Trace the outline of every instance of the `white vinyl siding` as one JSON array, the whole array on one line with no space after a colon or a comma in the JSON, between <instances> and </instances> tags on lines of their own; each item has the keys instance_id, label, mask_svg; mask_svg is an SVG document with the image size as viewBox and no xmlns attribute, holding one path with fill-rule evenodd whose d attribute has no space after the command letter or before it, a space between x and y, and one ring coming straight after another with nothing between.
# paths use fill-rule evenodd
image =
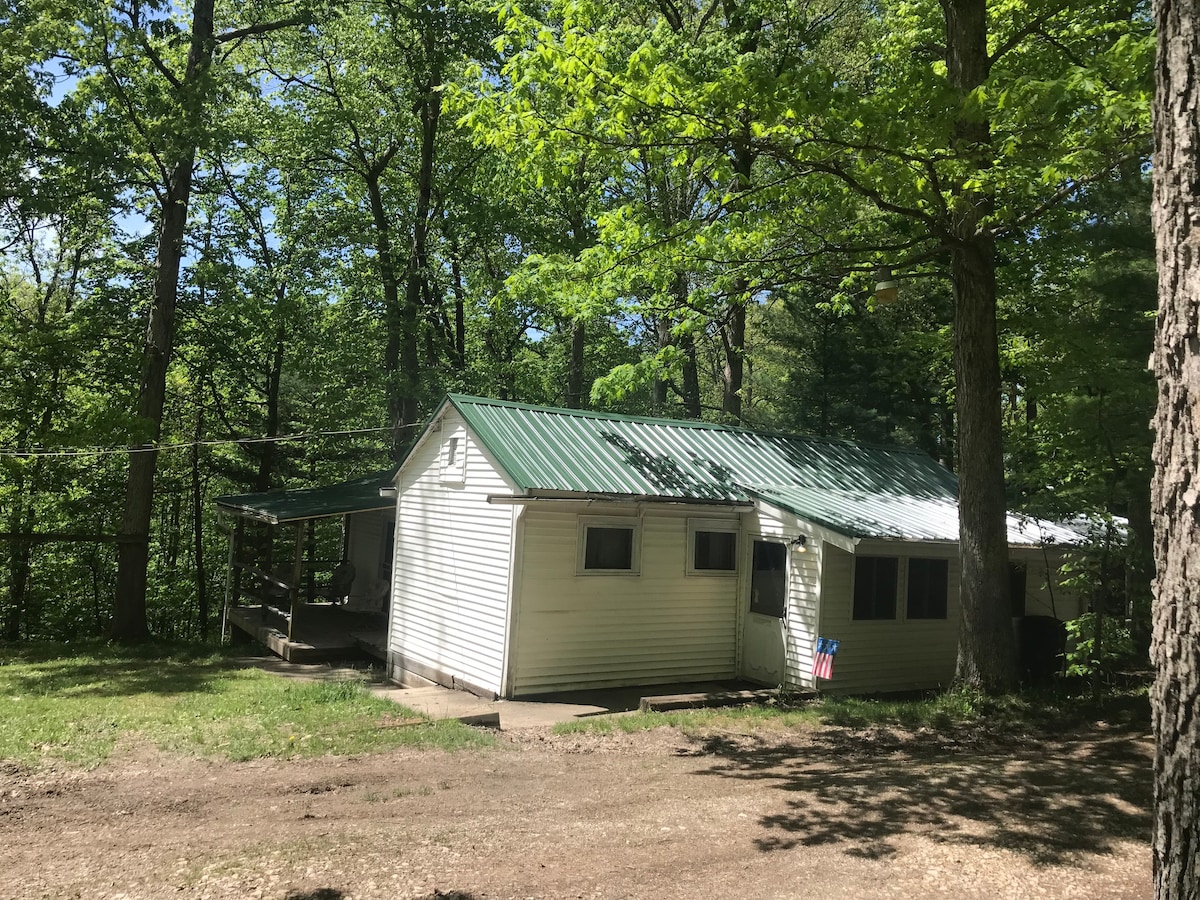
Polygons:
<instances>
[{"instance_id":1,"label":"white vinyl siding","mask_svg":"<svg viewBox=\"0 0 1200 900\"><path fill-rule=\"evenodd\" d=\"M1087 612L1087 602L1075 590L1062 584L1063 577L1058 570L1064 562L1064 552L1060 550L1048 550L1044 555L1041 549L1023 550L1012 550L1011 561L1026 566L1026 591L1025 612L1026 616L1053 616L1062 621L1067 621Z\"/></svg>"},{"instance_id":2,"label":"white vinyl siding","mask_svg":"<svg viewBox=\"0 0 1200 900\"><path fill-rule=\"evenodd\" d=\"M687 577L687 511L644 510L640 520L641 573L577 574L580 514L637 514L633 506L621 508L601 504L553 509L532 503L524 513L515 649L514 694L534 694L560 690L733 677L735 673L735 639L737 624L737 579Z\"/></svg>"},{"instance_id":3,"label":"white vinyl siding","mask_svg":"<svg viewBox=\"0 0 1200 900\"><path fill-rule=\"evenodd\" d=\"M855 551L861 556L898 556L901 560L898 582L897 617L889 620L853 620L853 578L855 555L834 546L825 546L821 593L821 635L841 641L833 666L833 679L819 682L820 689L841 694L935 688L948 685L953 677L956 660L960 613L959 592L960 568L955 545L861 541ZM945 619L906 619L904 615L906 579L905 557L948 559L947 615Z\"/></svg>"},{"instance_id":4,"label":"white vinyl siding","mask_svg":"<svg viewBox=\"0 0 1200 900\"><path fill-rule=\"evenodd\" d=\"M512 507L486 502L489 495L514 493L463 425L460 414L449 408L442 419L440 432L431 432L405 463L401 473L396 556L393 567L394 593L389 641L389 653L398 655L397 665L410 661L433 671L444 684L465 682L468 686L499 694L502 687L510 570ZM458 436L455 454L462 454L463 474L460 482L448 483L443 479L444 435Z\"/></svg>"}]
</instances>

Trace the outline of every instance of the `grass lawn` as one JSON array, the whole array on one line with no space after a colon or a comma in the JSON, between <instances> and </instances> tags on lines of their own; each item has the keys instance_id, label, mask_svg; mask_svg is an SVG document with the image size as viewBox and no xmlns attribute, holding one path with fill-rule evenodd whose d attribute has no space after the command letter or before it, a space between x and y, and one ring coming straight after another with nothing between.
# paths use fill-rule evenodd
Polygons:
<instances>
[{"instance_id":1,"label":"grass lawn","mask_svg":"<svg viewBox=\"0 0 1200 900\"><path fill-rule=\"evenodd\" d=\"M99 764L120 744L147 741L165 751L180 754L238 760L363 753L405 745L451 749L493 744L490 735L455 722L432 722L393 702L373 697L360 682L300 682L235 665L213 648L147 647L132 649L97 644L84 646L35 645L0 648L0 759L32 765L56 760L89 767Z\"/></svg>"},{"instance_id":2,"label":"grass lawn","mask_svg":"<svg viewBox=\"0 0 1200 900\"><path fill-rule=\"evenodd\" d=\"M778 730L832 726L859 729L883 726L942 733L985 732L998 735L1053 734L1100 722L1135 730L1149 727L1149 707L1145 683L1112 688L1097 700L1079 683L1061 683L1049 688L995 698L964 690L907 697L875 698L831 697L794 703L783 697L779 702L752 706L658 712L588 718L559 724L555 733L633 732L666 726L693 733L709 730Z\"/></svg>"}]
</instances>

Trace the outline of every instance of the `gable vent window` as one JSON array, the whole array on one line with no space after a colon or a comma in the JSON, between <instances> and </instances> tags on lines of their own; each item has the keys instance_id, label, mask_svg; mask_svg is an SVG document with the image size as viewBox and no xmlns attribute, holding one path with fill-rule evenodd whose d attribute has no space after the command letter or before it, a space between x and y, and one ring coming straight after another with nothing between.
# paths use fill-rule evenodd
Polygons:
<instances>
[{"instance_id":1,"label":"gable vent window","mask_svg":"<svg viewBox=\"0 0 1200 900\"><path fill-rule=\"evenodd\" d=\"M441 467L441 478L442 482L461 483L465 480L465 438L460 434L455 434L445 439L442 446Z\"/></svg>"},{"instance_id":2,"label":"gable vent window","mask_svg":"<svg viewBox=\"0 0 1200 900\"><path fill-rule=\"evenodd\" d=\"M601 517L581 518L579 539L580 551L578 570L581 574L621 573L636 574L639 568L639 525L636 520Z\"/></svg>"},{"instance_id":3,"label":"gable vent window","mask_svg":"<svg viewBox=\"0 0 1200 900\"><path fill-rule=\"evenodd\" d=\"M906 618L911 619L947 619L948 571L948 561L944 559L910 558L908 564Z\"/></svg>"}]
</instances>

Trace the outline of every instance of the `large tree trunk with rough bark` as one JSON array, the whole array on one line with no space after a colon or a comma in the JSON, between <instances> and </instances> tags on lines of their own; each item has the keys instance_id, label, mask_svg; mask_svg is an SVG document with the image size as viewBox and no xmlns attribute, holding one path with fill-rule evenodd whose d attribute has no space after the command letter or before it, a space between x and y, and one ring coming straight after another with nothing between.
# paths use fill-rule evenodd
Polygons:
<instances>
[{"instance_id":1,"label":"large tree trunk with rough bark","mask_svg":"<svg viewBox=\"0 0 1200 900\"><path fill-rule=\"evenodd\" d=\"M1001 692L1017 686L1017 660L1007 594L1008 554L1002 442L1001 385L996 317L995 245L983 222L991 208L991 196L959 185L953 191L951 232L948 243L955 304L954 351L958 429L959 519L961 571L960 595L962 610L956 681L991 692ZM986 0L942 0L946 29L947 77L962 100L989 77ZM952 138L953 149L976 170L990 165L990 127L985 117L960 112Z\"/></svg>"},{"instance_id":2,"label":"large tree trunk with rough bark","mask_svg":"<svg viewBox=\"0 0 1200 900\"><path fill-rule=\"evenodd\" d=\"M156 259L151 306L143 354L143 363L137 416L148 425L147 441L156 444L160 435L166 392L166 382L174 338L178 280L191 190L197 134L204 100L195 96L180 97L190 144L174 162L164 196L156 246ZM158 450L144 450L131 453L127 482L124 515L118 543L118 569L112 635L117 641L134 642L146 639L149 634L146 615L146 587L149 556L149 536ZM196 0L192 14L192 32L183 91L194 92L211 62L214 48L214 0Z\"/></svg>"},{"instance_id":3,"label":"large tree trunk with rough bark","mask_svg":"<svg viewBox=\"0 0 1200 900\"><path fill-rule=\"evenodd\" d=\"M1157 36L1153 221L1156 233L1159 286L1159 306L1153 366L1159 384L1152 498L1157 576L1155 590L1151 654L1157 672L1151 696L1155 739L1155 807L1152 850L1155 893L1158 900L1196 900L1200 895L1200 78L1195 65L1200 56L1200 11L1196 0L1155 0Z\"/></svg>"}]
</instances>

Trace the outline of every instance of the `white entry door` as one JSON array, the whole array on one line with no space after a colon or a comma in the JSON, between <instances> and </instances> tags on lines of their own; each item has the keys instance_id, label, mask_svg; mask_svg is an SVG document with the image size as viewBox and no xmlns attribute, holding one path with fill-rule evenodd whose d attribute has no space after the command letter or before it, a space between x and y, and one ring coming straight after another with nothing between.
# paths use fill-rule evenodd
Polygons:
<instances>
[{"instance_id":1,"label":"white entry door","mask_svg":"<svg viewBox=\"0 0 1200 900\"><path fill-rule=\"evenodd\" d=\"M782 684L785 673L785 616L787 601L787 545L779 541L755 540L753 544L749 602L743 629L742 676L750 680L772 686Z\"/></svg>"}]
</instances>

